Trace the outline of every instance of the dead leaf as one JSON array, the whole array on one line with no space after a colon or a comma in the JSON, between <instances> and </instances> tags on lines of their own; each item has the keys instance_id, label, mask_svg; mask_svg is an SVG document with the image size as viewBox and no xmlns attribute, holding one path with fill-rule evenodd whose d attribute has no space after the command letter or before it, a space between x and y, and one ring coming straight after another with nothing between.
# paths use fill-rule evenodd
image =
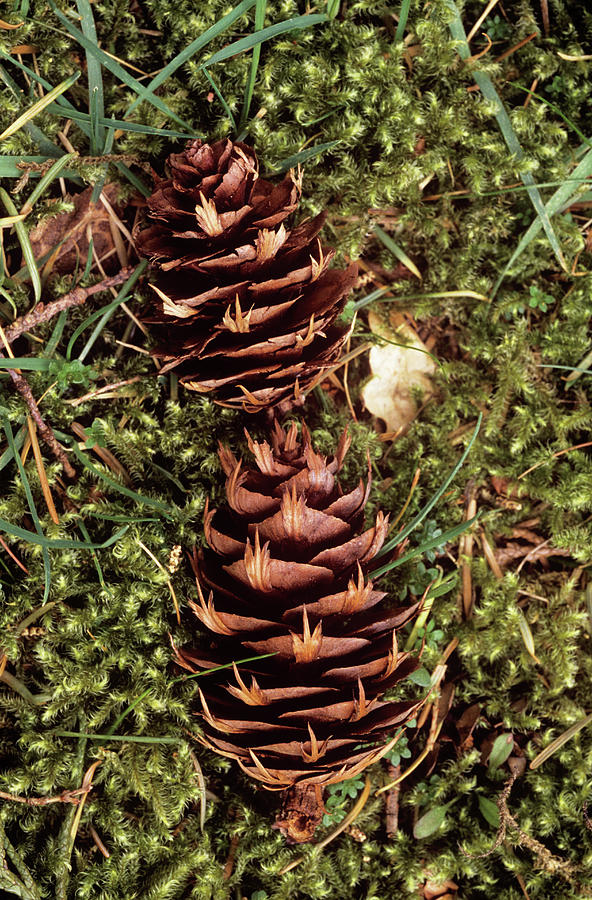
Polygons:
<instances>
[{"instance_id":1,"label":"dead leaf","mask_svg":"<svg viewBox=\"0 0 592 900\"><path fill-rule=\"evenodd\" d=\"M385 422L387 432L398 435L413 421L418 411L418 405L413 395L416 388L422 389L424 401L435 394L430 376L434 373L436 366L425 345L397 312L394 328L393 318L388 322L371 310L369 317L369 327L376 334L388 340L386 344L374 347L370 350L369 363L373 376L361 392L367 410Z\"/></svg>"},{"instance_id":2,"label":"dead leaf","mask_svg":"<svg viewBox=\"0 0 592 900\"><path fill-rule=\"evenodd\" d=\"M496 559L500 566L504 567L514 560L525 558L528 563L533 563L546 560L550 557L563 556L567 557L572 555L571 551L566 549L549 547L549 546L534 547L514 542L509 542L502 548L498 548L495 553Z\"/></svg>"},{"instance_id":3,"label":"dead leaf","mask_svg":"<svg viewBox=\"0 0 592 900\"><path fill-rule=\"evenodd\" d=\"M17 29L22 26L25 22L15 23L17 24L12 24L0 19L0 29L9 30Z\"/></svg>"},{"instance_id":4,"label":"dead leaf","mask_svg":"<svg viewBox=\"0 0 592 900\"><path fill-rule=\"evenodd\" d=\"M30 237L34 255L38 261L45 253L55 251L51 271L59 273L73 273L78 259L78 266L84 268L89 249L89 237L92 233L94 250L108 274L120 268L111 231L109 214L101 202L95 205L90 204L93 189L91 185L81 193L73 197L74 209L44 220L30 232ZM118 202L119 186L113 183L105 185L103 192L112 207L119 211L121 206Z\"/></svg>"}]
</instances>

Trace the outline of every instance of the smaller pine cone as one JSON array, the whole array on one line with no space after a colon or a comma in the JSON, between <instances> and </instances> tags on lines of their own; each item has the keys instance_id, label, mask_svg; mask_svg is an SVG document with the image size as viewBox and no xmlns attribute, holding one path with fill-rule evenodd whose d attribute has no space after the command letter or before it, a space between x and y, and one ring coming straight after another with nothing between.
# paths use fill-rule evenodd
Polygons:
<instances>
[{"instance_id":1,"label":"smaller pine cone","mask_svg":"<svg viewBox=\"0 0 592 900\"><path fill-rule=\"evenodd\" d=\"M149 257L158 275L153 287L160 304L146 321L154 323L159 342L153 354L164 362L162 372L176 369L187 389L213 393L218 403L252 412L288 400L312 383L323 368L337 361L348 330L335 323L358 276L355 263L344 270L328 268L335 252L322 244L318 236L325 218L324 213L291 229L283 223L297 207L301 187L290 174L276 185L258 176L258 160L249 146L224 139L211 145L193 140L182 153L169 156L170 178L161 182L147 202L151 224L134 235L139 254Z\"/></svg>"},{"instance_id":2,"label":"smaller pine cone","mask_svg":"<svg viewBox=\"0 0 592 900\"><path fill-rule=\"evenodd\" d=\"M369 487L362 482L350 493L342 493L335 481L350 443L345 433L328 461L313 451L305 425L300 442L294 423L286 433L276 422L271 445L248 440L257 467L245 469L227 447L219 451L226 477L227 509L205 511L205 533L210 550L193 554L199 601L189 604L212 638L206 649L175 648L178 663L193 672L261 654L274 655L235 667L231 684L214 675L199 680L204 745L238 762L243 770L271 790L330 784L352 777L383 755L386 741L415 714L421 703L382 700L382 695L416 669L418 659L397 649L396 631L416 615L419 604L399 608L384 602L385 592L377 591L363 574L384 543L389 520L379 512L372 528L362 530ZM204 598L202 585L210 589L209 599Z\"/></svg>"}]
</instances>

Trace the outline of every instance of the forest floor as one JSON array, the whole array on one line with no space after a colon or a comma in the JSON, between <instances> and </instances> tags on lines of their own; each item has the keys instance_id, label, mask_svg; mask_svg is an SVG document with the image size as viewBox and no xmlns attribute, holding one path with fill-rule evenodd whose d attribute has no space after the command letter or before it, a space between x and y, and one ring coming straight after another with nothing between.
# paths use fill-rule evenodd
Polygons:
<instances>
[{"instance_id":1,"label":"forest floor","mask_svg":"<svg viewBox=\"0 0 592 900\"><path fill-rule=\"evenodd\" d=\"M591 896L592 684L592 470L591 439L592 193L592 14L577 0L328 1L202 0L6 0L0 23L0 896L89 900L259 900L412 898L534 900ZM346 360L307 397L305 416L317 448L330 454L346 425L353 439L341 482L353 486L373 463L369 515L379 507L405 525L418 519L408 544L426 551L383 579L392 597L407 603L431 589L421 626L406 636L410 648L423 648L421 668L406 690L432 693L424 711L386 759L326 793L326 816L315 843L295 849L273 827L278 799L195 740L197 682L178 678L170 647L190 640L195 586L185 553L203 542L203 505L224 495L217 442L245 451L245 424L256 438L265 435L266 421L184 390L175 377L158 375L142 310L149 298L146 263L136 258L130 231L169 155L190 138L239 137L256 150L266 178L302 166L301 218L327 209L324 237L342 260L358 259L361 278L346 310L353 324ZM39 310L78 287L80 301L44 321ZM97 294L88 289L114 275L111 288ZM30 312L17 337L10 328Z\"/></svg>"}]
</instances>

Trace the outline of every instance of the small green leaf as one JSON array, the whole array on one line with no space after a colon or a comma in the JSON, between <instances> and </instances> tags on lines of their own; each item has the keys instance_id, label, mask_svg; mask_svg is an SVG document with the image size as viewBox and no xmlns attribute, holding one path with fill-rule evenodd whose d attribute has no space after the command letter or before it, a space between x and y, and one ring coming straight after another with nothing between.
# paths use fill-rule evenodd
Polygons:
<instances>
[{"instance_id":1,"label":"small green leaf","mask_svg":"<svg viewBox=\"0 0 592 900\"><path fill-rule=\"evenodd\" d=\"M408 680L422 687L426 687L426 688L431 686L431 677L428 671L424 668L420 668L408 675Z\"/></svg>"},{"instance_id":2,"label":"small green leaf","mask_svg":"<svg viewBox=\"0 0 592 900\"><path fill-rule=\"evenodd\" d=\"M494 802L479 794L478 798L479 810L486 821L495 828L499 828L500 821L498 808Z\"/></svg>"},{"instance_id":3,"label":"small green leaf","mask_svg":"<svg viewBox=\"0 0 592 900\"><path fill-rule=\"evenodd\" d=\"M426 838L438 831L444 822L448 808L449 806L445 805L432 808L419 819L415 825L413 832L414 837L418 840Z\"/></svg>"},{"instance_id":4,"label":"small green leaf","mask_svg":"<svg viewBox=\"0 0 592 900\"><path fill-rule=\"evenodd\" d=\"M512 734L502 734L497 737L493 745L488 761L490 772L501 766L508 758L512 752L514 740Z\"/></svg>"}]
</instances>

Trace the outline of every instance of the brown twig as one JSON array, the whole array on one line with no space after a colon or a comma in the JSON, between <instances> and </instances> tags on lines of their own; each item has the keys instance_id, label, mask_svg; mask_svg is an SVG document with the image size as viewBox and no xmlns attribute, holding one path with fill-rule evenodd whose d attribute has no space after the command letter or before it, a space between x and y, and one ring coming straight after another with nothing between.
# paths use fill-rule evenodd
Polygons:
<instances>
[{"instance_id":1,"label":"brown twig","mask_svg":"<svg viewBox=\"0 0 592 900\"><path fill-rule=\"evenodd\" d=\"M35 308L25 315L19 318L10 326L4 329L6 339L10 343L24 333L31 330L40 324L47 322L64 310L75 306L82 305L90 296L124 283L129 277L133 271L133 267L126 267L116 274L94 285L84 288L78 287L58 299L46 305L39 303Z\"/></svg>"},{"instance_id":2,"label":"brown twig","mask_svg":"<svg viewBox=\"0 0 592 900\"><path fill-rule=\"evenodd\" d=\"M236 834L232 836L229 848L229 851L222 875L223 880L226 881L231 877L234 866L234 861L239 841L239 835Z\"/></svg>"},{"instance_id":3,"label":"brown twig","mask_svg":"<svg viewBox=\"0 0 592 900\"><path fill-rule=\"evenodd\" d=\"M66 476L70 478L74 478L76 473L69 460L64 450L57 440L51 428L46 424L41 415L39 408L28 383L23 375L12 369L7 369L15 388L25 401L38 430L39 434L49 447L56 458L62 465Z\"/></svg>"},{"instance_id":4,"label":"brown twig","mask_svg":"<svg viewBox=\"0 0 592 900\"><path fill-rule=\"evenodd\" d=\"M51 797L27 797L11 794L0 790L0 799L25 804L31 806L45 806L55 803L70 803L77 806L80 802L80 795L86 794L89 790L85 787L69 790L64 790L61 794Z\"/></svg>"},{"instance_id":5,"label":"brown twig","mask_svg":"<svg viewBox=\"0 0 592 900\"><path fill-rule=\"evenodd\" d=\"M547 0L540 0L541 12L542 17L545 36L549 37L550 29L550 22L549 15L548 4Z\"/></svg>"},{"instance_id":6,"label":"brown twig","mask_svg":"<svg viewBox=\"0 0 592 900\"><path fill-rule=\"evenodd\" d=\"M394 766L390 763L386 766L389 777L394 783L393 787L387 792L386 799L386 832L388 837L392 838L397 834L398 830L399 798L401 789L398 780L401 773L401 769L400 765Z\"/></svg>"},{"instance_id":7,"label":"brown twig","mask_svg":"<svg viewBox=\"0 0 592 900\"><path fill-rule=\"evenodd\" d=\"M109 858L110 854L108 850L93 825L91 823L90 828L90 832L94 842L97 847L102 854L105 858Z\"/></svg>"},{"instance_id":8,"label":"brown twig","mask_svg":"<svg viewBox=\"0 0 592 900\"><path fill-rule=\"evenodd\" d=\"M495 58L494 62L499 62L508 57L519 49L538 36L538 31L535 31L525 38Z\"/></svg>"}]
</instances>

